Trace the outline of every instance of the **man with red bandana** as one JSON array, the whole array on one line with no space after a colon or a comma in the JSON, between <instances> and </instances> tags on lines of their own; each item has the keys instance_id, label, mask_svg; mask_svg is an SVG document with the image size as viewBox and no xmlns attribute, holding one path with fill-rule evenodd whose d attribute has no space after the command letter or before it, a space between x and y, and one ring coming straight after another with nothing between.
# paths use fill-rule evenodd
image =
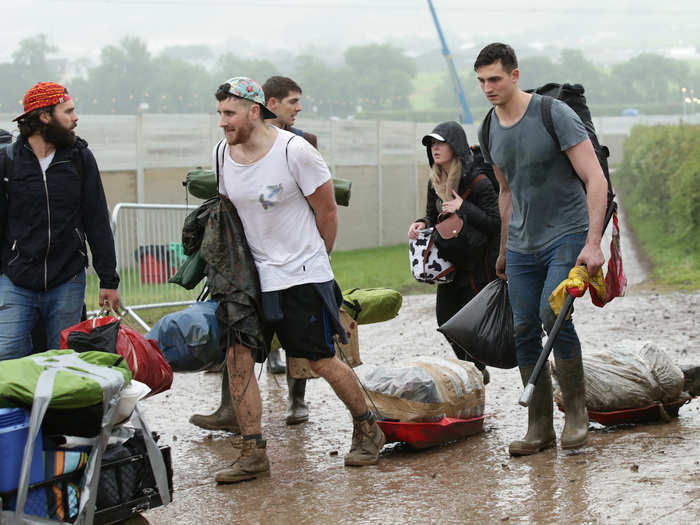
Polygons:
<instances>
[{"instance_id":1,"label":"man with red bandana","mask_svg":"<svg viewBox=\"0 0 700 525\"><path fill-rule=\"evenodd\" d=\"M93 265L100 279L99 304L118 308L120 304L115 251L106 199L95 159L84 140L76 136L74 131L78 121L74 103L65 87L53 82L39 82L24 95L24 113L16 118L20 134L16 142L0 150L0 356L0 360L22 357L32 352L31 331L39 315L44 319L48 348L59 348L60 331L79 322L85 297L85 269L88 264L88 243L93 257Z\"/></svg>"}]
</instances>

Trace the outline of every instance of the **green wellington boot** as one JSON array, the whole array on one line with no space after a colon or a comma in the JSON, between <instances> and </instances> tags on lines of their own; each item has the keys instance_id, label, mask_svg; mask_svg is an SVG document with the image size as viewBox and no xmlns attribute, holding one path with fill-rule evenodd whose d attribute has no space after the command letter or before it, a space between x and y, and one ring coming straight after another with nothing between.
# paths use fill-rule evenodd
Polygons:
<instances>
[{"instance_id":1,"label":"green wellington boot","mask_svg":"<svg viewBox=\"0 0 700 525\"><path fill-rule=\"evenodd\" d=\"M234 483L251 480L263 475L269 474L270 467L268 458L266 452L266 441L262 439L245 439L241 436L235 436L233 443L234 448L240 449L240 455L228 468L220 470L215 473L215 480L219 483Z\"/></svg>"},{"instance_id":2,"label":"green wellington boot","mask_svg":"<svg viewBox=\"0 0 700 525\"><path fill-rule=\"evenodd\" d=\"M532 455L555 445L556 441L553 425L553 409L552 386L549 364L546 363L536 383L532 398L528 406L528 429L526 435L523 439L512 442L509 447L509 455L516 456ZM534 367L520 367L523 384L526 385Z\"/></svg>"},{"instance_id":3,"label":"green wellington boot","mask_svg":"<svg viewBox=\"0 0 700 525\"><path fill-rule=\"evenodd\" d=\"M231 394L230 394L227 368L224 366L222 374L221 397L220 405L214 413L207 415L194 414L189 421L194 425L207 430L222 430L231 432L236 434L240 434L240 428L232 404Z\"/></svg>"},{"instance_id":4,"label":"green wellington boot","mask_svg":"<svg viewBox=\"0 0 700 525\"><path fill-rule=\"evenodd\" d=\"M309 417L309 410L304 398L307 379L300 379L292 378L287 370L288 397L289 395L288 407L285 420L287 425L294 425L308 421Z\"/></svg>"},{"instance_id":5,"label":"green wellington boot","mask_svg":"<svg viewBox=\"0 0 700 525\"><path fill-rule=\"evenodd\" d=\"M281 349L271 350L268 355L267 360L267 368L270 373L275 374L280 374L284 373L286 368L284 359L281 353Z\"/></svg>"},{"instance_id":6,"label":"green wellington boot","mask_svg":"<svg viewBox=\"0 0 700 525\"><path fill-rule=\"evenodd\" d=\"M572 359L555 359L558 383L561 389L565 413L565 423L560 440L562 449L571 449L583 446L587 441L589 421L585 398L585 390L584 375L581 354Z\"/></svg>"},{"instance_id":7,"label":"green wellington boot","mask_svg":"<svg viewBox=\"0 0 700 525\"><path fill-rule=\"evenodd\" d=\"M368 419L360 421L353 420L353 434L350 452L344 457L344 464L347 466L359 466L372 465L377 463L380 452L386 441L385 435L378 425L373 415Z\"/></svg>"}]
</instances>

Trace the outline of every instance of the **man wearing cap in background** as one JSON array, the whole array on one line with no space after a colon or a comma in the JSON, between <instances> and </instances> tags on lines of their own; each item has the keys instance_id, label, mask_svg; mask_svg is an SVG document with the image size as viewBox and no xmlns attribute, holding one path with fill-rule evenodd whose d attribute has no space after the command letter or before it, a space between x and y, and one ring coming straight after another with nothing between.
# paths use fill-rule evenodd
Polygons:
<instances>
[{"instance_id":1,"label":"man wearing cap in background","mask_svg":"<svg viewBox=\"0 0 700 525\"><path fill-rule=\"evenodd\" d=\"M32 350L31 331L39 314L45 320L48 348L59 348L60 331L79 322L85 298L86 268L88 264L86 241L93 255L93 265L100 279L99 304L118 308L120 304L115 251L106 200L96 162L85 141L76 136L74 130L78 120L74 103L65 87L53 82L39 82L24 95L24 113L16 118L20 134L16 142L0 150L0 272L0 360L27 356Z\"/></svg>"},{"instance_id":2,"label":"man wearing cap in background","mask_svg":"<svg viewBox=\"0 0 700 525\"><path fill-rule=\"evenodd\" d=\"M345 336L338 314L341 297L330 266L329 256L337 233L338 217L330 173L320 154L307 142L290 132L266 124L264 119L277 118L266 106L263 91L255 81L246 77L235 77L222 84L216 92L220 126L225 131L225 145L214 149L214 162L221 172L219 191L233 203L240 217L248 244L259 274L266 325L264 335L269 342L276 333L288 357L308 358L312 370L327 381L352 414L354 430L350 452L345 457L345 464L357 466L375 464L386 438L368 409L359 385L350 368L335 358L333 335ZM269 463L261 430L262 403L253 365L265 359L264 352L254 352L239 343L228 348L227 359L231 394L241 433L234 443L242 452L231 466L216 473L217 482L230 483L252 479L269 471Z\"/></svg>"},{"instance_id":3,"label":"man wearing cap in background","mask_svg":"<svg viewBox=\"0 0 700 525\"><path fill-rule=\"evenodd\" d=\"M317 136L293 127L297 115L302 109L301 99L302 89L295 81L290 78L281 76L272 76L266 80L262 87L267 107L275 114L275 118L267 119L267 123L302 137L318 150ZM212 413L207 415L195 414L190 418L190 422L195 425L208 430L222 430L239 433L239 428L231 404L231 398L229 394L228 375L224 369L222 376L221 397L220 406ZM287 425L294 425L308 421L309 417L308 407L305 401L306 380L293 378L287 372L288 396L289 401L285 421ZM286 369L281 353L281 348L271 350L267 358L267 369L274 374L284 373Z\"/></svg>"}]
</instances>

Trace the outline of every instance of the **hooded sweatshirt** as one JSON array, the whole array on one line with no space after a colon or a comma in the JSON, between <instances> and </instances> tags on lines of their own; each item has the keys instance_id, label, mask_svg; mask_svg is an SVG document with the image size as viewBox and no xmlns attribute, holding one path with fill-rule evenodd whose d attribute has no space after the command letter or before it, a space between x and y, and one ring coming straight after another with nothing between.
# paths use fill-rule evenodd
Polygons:
<instances>
[{"instance_id":1,"label":"hooded sweatshirt","mask_svg":"<svg viewBox=\"0 0 700 525\"><path fill-rule=\"evenodd\" d=\"M478 260L455 262L457 268L456 283L460 285L469 285L477 291L495 277L495 262L498 255L500 236L500 216L498 206L498 194L488 177L484 177L474 185L471 192L456 212L463 221L466 232L474 240L474 244L486 244L485 252L476 253ZM443 137L453 150L455 155L462 163L462 172L456 191L462 197L477 176L489 169L487 165L477 160L468 144L465 132L461 125L453 120L437 125L432 132ZM427 227L435 226L442 207L442 201L435 190L431 181L429 181L426 208L426 215L418 220L424 222ZM431 151L431 146L427 144L426 149L429 165L433 167L434 161Z\"/></svg>"}]
</instances>

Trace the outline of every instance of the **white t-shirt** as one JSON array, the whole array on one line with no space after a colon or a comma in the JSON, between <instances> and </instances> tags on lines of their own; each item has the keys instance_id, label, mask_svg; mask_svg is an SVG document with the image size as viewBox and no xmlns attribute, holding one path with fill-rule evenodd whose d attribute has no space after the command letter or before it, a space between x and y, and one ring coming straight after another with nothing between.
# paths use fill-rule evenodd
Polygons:
<instances>
[{"instance_id":1,"label":"white t-shirt","mask_svg":"<svg viewBox=\"0 0 700 525\"><path fill-rule=\"evenodd\" d=\"M220 192L231 200L240 216L248 244L256 264L263 292L286 289L301 284L326 282L334 278L323 240L316 225L315 216L305 197L313 193L320 186L331 178L327 165L319 153L303 138L285 130L275 128L277 137L269 152L258 161L248 165L237 164L231 158L228 144L224 143L219 152L220 178ZM213 154L216 167L216 146Z\"/></svg>"},{"instance_id":2,"label":"white t-shirt","mask_svg":"<svg viewBox=\"0 0 700 525\"><path fill-rule=\"evenodd\" d=\"M54 150L47 156L41 159L38 159L42 170L43 174L45 174L47 169L50 165L55 155L55 150Z\"/></svg>"}]
</instances>

